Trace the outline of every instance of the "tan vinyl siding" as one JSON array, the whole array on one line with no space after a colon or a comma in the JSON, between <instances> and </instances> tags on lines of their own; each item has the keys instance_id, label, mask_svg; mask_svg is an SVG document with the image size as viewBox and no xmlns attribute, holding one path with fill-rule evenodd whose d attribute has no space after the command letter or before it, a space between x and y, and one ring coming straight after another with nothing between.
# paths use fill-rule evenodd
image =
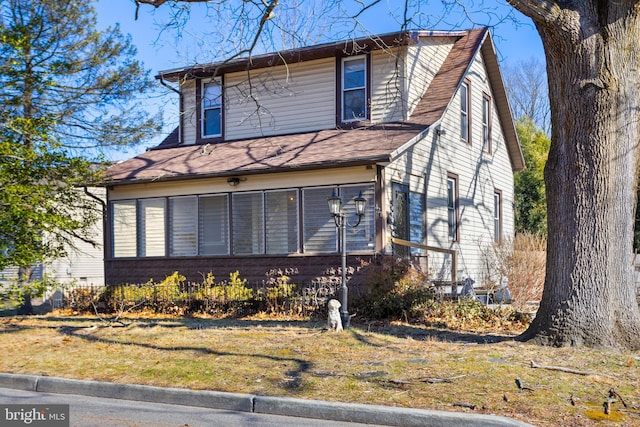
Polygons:
<instances>
[{"instance_id":1,"label":"tan vinyl siding","mask_svg":"<svg viewBox=\"0 0 640 427\"><path fill-rule=\"evenodd\" d=\"M225 75L226 96L225 103L225 139L230 140L278 134L286 134L331 128L335 126L335 58L329 58L285 66L281 66L253 72L249 81L245 72Z\"/></svg>"},{"instance_id":2,"label":"tan vinyl siding","mask_svg":"<svg viewBox=\"0 0 640 427\"><path fill-rule=\"evenodd\" d=\"M403 64L406 53L406 49L399 50L396 48L380 51L374 51L371 55L371 122L375 123L397 121L403 120L405 113L404 79L402 77Z\"/></svg>"},{"instance_id":3,"label":"tan vinyl siding","mask_svg":"<svg viewBox=\"0 0 640 427\"><path fill-rule=\"evenodd\" d=\"M196 105L196 80L186 80L181 86L182 101L183 109L181 119L181 129L183 136L183 144L187 145L196 144L197 126L198 121L196 116L197 112Z\"/></svg>"},{"instance_id":4,"label":"tan vinyl siding","mask_svg":"<svg viewBox=\"0 0 640 427\"><path fill-rule=\"evenodd\" d=\"M411 76L407 81L407 100L408 104L407 109L411 114L440 68L451 50L456 38L443 37L441 38L423 38L415 45L410 46L407 53L406 68L407 75Z\"/></svg>"}]
</instances>

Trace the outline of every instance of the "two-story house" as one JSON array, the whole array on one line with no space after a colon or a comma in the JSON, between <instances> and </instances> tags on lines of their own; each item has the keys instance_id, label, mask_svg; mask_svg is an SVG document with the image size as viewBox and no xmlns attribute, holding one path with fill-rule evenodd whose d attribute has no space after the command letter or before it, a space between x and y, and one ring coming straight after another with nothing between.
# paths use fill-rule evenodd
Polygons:
<instances>
[{"instance_id":1,"label":"two-story house","mask_svg":"<svg viewBox=\"0 0 640 427\"><path fill-rule=\"evenodd\" d=\"M271 269L287 270L294 284L308 281L340 266L340 236L326 202L336 191L351 222L355 222L353 199L361 193L366 200L365 213L358 227L349 227L346 242L349 266L385 255L407 256L425 246L453 251L457 256L457 277L471 276L477 280L483 275L482 249L514 234L513 172L525 167L490 33L487 29L448 32L418 31L382 35L164 71L156 77L164 84L173 85L180 94L180 125L159 146L107 170L108 216L105 238L105 274L107 284L132 283L162 278L176 270L196 281L209 272L222 279L235 270L250 280L262 280ZM438 279L450 279L451 255L431 251L427 266Z\"/></svg>"}]
</instances>

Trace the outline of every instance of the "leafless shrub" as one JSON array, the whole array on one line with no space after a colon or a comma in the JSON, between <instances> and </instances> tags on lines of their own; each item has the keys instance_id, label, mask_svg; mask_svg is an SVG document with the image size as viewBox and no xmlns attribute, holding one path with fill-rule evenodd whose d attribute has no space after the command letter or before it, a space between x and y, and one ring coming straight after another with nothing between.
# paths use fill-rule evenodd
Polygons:
<instances>
[{"instance_id":1,"label":"leafless shrub","mask_svg":"<svg viewBox=\"0 0 640 427\"><path fill-rule=\"evenodd\" d=\"M501 277L508 277L508 284L514 307L522 310L529 302L536 302L541 300L545 277L546 255L546 237L529 233L519 233L511 240L489 247L484 251L485 271L484 282L487 287L499 287Z\"/></svg>"}]
</instances>

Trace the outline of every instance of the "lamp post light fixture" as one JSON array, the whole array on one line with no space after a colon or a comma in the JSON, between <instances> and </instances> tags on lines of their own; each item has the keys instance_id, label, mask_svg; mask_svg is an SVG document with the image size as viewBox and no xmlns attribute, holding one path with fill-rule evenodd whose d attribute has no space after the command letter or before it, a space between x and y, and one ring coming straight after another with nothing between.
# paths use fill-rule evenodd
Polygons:
<instances>
[{"instance_id":1,"label":"lamp post light fixture","mask_svg":"<svg viewBox=\"0 0 640 427\"><path fill-rule=\"evenodd\" d=\"M341 300L340 315L343 327L348 329L350 321L347 304L348 300L348 291L346 277L347 260L346 245L346 230L347 226L356 227L359 225L365 213L366 200L363 196L361 191L354 200L355 206L355 212L357 216L357 222L354 224L349 224L346 215L342 210L342 200L338 195L336 190L334 189L332 196L328 198L328 203L330 212L333 217L336 226L341 232L340 246L341 250L342 264L341 293Z\"/></svg>"}]
</instances>

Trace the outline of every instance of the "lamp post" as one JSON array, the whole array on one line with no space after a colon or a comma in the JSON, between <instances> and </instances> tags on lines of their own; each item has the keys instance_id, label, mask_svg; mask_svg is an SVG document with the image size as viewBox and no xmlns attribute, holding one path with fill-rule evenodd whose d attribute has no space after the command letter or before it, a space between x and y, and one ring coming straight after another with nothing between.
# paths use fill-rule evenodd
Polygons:
<instances>
[{"instance_id":1,"label":"lamp post","mask_svg":"<svg viewBox=\"0 0 640 427\"><path fill-rule=\"evenodd\" d=\"M346 279L347 258L346 247L346 230L347 226L356 227L359 225L365 212L366 199L363 197L362 192L354 199L357 222L354 224L349 224L346 215L342 210L342 200L338 195L335 188L332 195L328 200L329 210L332 215L337 228L341 231L340 248L341 248L342 264L341 302L340 314L343 327L348 329L350 321L350 317L347 306L348 298L348 291Z\"/></svg>"}]
</instances>

